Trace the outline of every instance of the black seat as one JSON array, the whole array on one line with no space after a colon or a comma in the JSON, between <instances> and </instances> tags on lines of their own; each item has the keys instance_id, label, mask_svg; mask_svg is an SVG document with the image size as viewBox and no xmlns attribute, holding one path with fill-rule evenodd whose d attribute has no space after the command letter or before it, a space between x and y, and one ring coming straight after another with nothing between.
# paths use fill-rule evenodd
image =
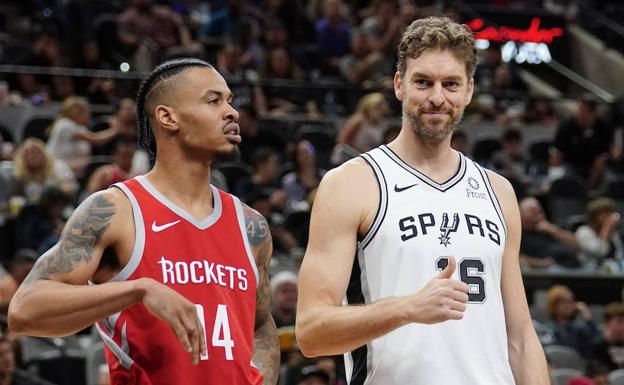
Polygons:
<instances>
[{"instance_id":1,"label":"black seat","mask_svg":"<svg viewBox=\"0 0 624 385\"><path fill-rule=\"evenodd\" d=\"M317 166L323 168L327 169L329 165L329 160L336 141L336 135L333 128L327 126L313 125L303 125L295 132L295 141L308 140L314 147L316 151Z\"/></svg>"},{"instance_id":2,"label":"black seat","mask_svg":"<svg viewBox=\"0 0 624 385\"><path fill-rule=\"evenodd\" d=\"M501 145L499 139L495 138L483 138L476 141L473 148L472 155L474 160L481 165L485 165L491 157L493 153L501 149Z\"/></svg>"},{"instance_id":3,"label":"black seat","mask_svg":"<svg viewBox=\"0 0 624 385\"><path fill-rule=\"evenodd\" d=\"M214 166L218 169L223 173L226 179L230 191L235 191L239 181L244 177L250 177L253 173L253 169L249 166L241 162L224 162Z\"/></svg>"},{"instance_id":4,"label":"black seat","mask_svg":"<svg viewBox=\"0 0 624 385\"><path fill-rule=\"evenodd\" d=\"M564 177L554 180L551 186L548 196L548 205L551 221L561 226L565 226L570 216L579 215L584 214L588 197L587 196L587 189L582 181L574 177Z\"/></svg>"},{"instance_id":5,"label":"black seat","mask_svg":"<svg viewBox=\"0 0 624 385\"><path fill-rule=\"evenodd\" d=\"M37 138L47 142L49 135L48 129L54 121L54 118L48 117L33 117L25 123L24 128L22 132L22 140L31 137Z\"/></svg>"}]
</instances>

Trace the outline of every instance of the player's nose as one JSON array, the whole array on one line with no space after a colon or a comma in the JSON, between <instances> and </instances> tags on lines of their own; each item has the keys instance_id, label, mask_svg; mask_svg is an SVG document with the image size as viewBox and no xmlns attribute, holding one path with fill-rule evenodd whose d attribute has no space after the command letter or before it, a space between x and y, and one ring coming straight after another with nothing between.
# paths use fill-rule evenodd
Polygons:
<instances>
[{"instance_id":1,"label":"player's nose","mask_svg":"<svg viewBox=\"0 0 624 385\"><path fill-rule=\"evenodd\" d=\"M228 120L232 120L237 122L239 119L239 114L237 110L229 103L227 103L227 105L225 113L225 119Z\"/></svg>"}]
</instances>

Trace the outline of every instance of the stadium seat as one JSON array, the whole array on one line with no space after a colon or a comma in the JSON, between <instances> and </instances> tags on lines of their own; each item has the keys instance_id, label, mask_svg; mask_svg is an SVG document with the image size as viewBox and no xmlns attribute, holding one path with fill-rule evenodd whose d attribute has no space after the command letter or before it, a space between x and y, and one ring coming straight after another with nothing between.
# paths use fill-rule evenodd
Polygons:
<instances>
[{"instance_id":1,"label":"stadium seat","mask_svg":"<svg viewBox=\"0 0 624 385\"><path fill-rule=\"evenodd\" d=\"M104 345L102 341L98 341L93 343L87 348L86 355L86 373L87 385L98 385L99 369L100 365L106 364L104 349Z\"/></svg>"},{"instance_id":2,"label":"stadium seat","mask_svg":"<svg viewBox=\"0 0 624 385\"><path fill-rule=\"evenodd\" d=\"M239 180L243 177L250 177L253 173L253 169L249 166L241 163L229 162L225 162L217 165L216 168L220 170L224 175L226 179L230 191L235 191L237 185Z\"/></svg>"},{"instance_id":3,"label":"stadium seat","mask_svg":"<svg viewBox=\"0 0 624 385\"><path fill-rule=\"evenodd\" d=\"M618 178L608 183L606 187L605 194L608 197L614 200L616 208L616 211L622 215L624 215L624 178Z\"/></svg>"},{"instance_id":4,"label":"stadium seat","mask_svg":"<svg viewBox=\"0 0 624 385\"><path fill-rule=\"evenodd\" d=\"M552 369L550 374L552 385L567 385L570 380L574 377L583 376L583 372L581 370L564 368L559 368L557 369Z\"/></svg>"},{"instance_id":5,"label":"stadium seat","mask_svg":"<svg viewBox=\"0 0 624 385\"><path fill-rule=\"evenodd\" d=\"M329 160L336 141L336 135L332 127L313 125L303 125L295 132L295 141L304 140L308 140L314 147L316 151L316 159L317 166L326 169L329 167Z\"/></svg>"},{"instance_id":6,"label":"stadium seat","mask_svg":"<svg viewBox=\"0 0 624 385\"><path fill-rule=\"evenodd\" d=\"M624 369L619 369L613 371L609 373L608 378L609 385L624 385Z\"/></svg>"},{"instance_id":7,"label":"stadium seat","mask_svg":"<svg viewBox=\"0 0 624 385\"><path fill-rule=\"evenodd\" d=\"M80 356L66 355L61 352L55 352L55 353L29 362L26 366L28 371L44 379L60 385L86 385L85 366L85 358Z\"/></svg>"},{"instance_id":8,"label":"stadium seat","mask_svg":"<svg viewBox=\"0 0 624 385\"><path fill-rule=\"evenodd\" d=\"M551 186L548 196L548 207L551 221L561 226L565 226L567 221L570 216L584 214L587 201L587 190L584 184L576 178L571 176L565 176L554 181Z\"/></svg>"},{"instance_id":9,"label":"stadium seat","mask_svg":"<svg viewBox=\"0 0 624 385\"><path fill-rule=\"evenodd\" d=\"M485 165L496 151L501 149L500 139L492 137L483 137L485 138L478 139L475 143L472 152L472 156L475 161L481 165Z\"/></svg>"},{"instance_id":10,"label":"stadium seat","mask_svg":"<svg viewBox=\"0 0 624 385\"><path fill-rule=\"evenodd\" d=\"M570 347L561 345L550 345L543 348L549 362L553 368L562 368L584 370L585 366L584 360L576 350Z\"/></svg>"},{"instance_id":11,"label":"stadium seat","mask_svg":"<svg viewBox=\"0 0 624 385\"><path fill-rule=\"evenodd\" d=\"M48 129L55 119L51 117L39 117L34 117L26 122L22 131L22 136L21 140L31 137L37 138L47 142L49 135Z\"/></svg>"}]
</instances>

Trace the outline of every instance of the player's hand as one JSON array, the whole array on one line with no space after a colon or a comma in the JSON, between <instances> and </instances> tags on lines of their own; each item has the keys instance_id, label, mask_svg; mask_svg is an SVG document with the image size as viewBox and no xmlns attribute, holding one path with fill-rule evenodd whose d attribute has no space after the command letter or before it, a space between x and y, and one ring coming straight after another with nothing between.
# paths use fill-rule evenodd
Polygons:
<instances>
[{"instance_id":1,"label":"player's hand","mask_svg":"<svg viewBox=\"0 0 624 385\"><path fill-rule=\"evenodd\" d=\"M451 279L456 269L455 257L449 256L447 267L435 277L428 282L419 292L408 298L413 315L411 318L414 322L429 324L437 323L453 319L455 320L462 319L468 299L469 286L463 282Z\"/></svg>"},{"instance_id":2,"label":"player's hand","mask_svg":"<svg viewBox=\"0 0 624 385\"><path fill-rule=\"evenodd\" d=\"M208 351L205 342L204 330L198 317L195 305L178 293L170 288L151 279L142 279L141 283L145 289L145 293L142 299L144 306L155 316L170 325L176 336L180 341L187 352L191 354L192 361L195 366L199 362L200 352L205 355Z\"/></svg>"}]
</instances>

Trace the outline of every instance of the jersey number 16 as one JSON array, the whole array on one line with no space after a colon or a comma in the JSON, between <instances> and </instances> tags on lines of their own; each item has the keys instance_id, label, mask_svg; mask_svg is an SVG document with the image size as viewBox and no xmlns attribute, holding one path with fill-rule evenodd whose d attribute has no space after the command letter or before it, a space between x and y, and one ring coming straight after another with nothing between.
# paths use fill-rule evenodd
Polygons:
<instances>
[{"instance_id":1,"label":"jersey number 16","mask_svg":"<svg viewBox=\"0 0 624 385\"><path fill-rule=\"evenodd\" d=\"M483 262L479 259L472 259L464 258L458 264L461 281L469 285L468 302L471 303L484 303L486 298L485 289L485 282L482 276L485 272L485 267ZM448 264L448 257L439 257L436 262L436 270L441 271L445 269Z\"/></svg>"}]
</instances>

